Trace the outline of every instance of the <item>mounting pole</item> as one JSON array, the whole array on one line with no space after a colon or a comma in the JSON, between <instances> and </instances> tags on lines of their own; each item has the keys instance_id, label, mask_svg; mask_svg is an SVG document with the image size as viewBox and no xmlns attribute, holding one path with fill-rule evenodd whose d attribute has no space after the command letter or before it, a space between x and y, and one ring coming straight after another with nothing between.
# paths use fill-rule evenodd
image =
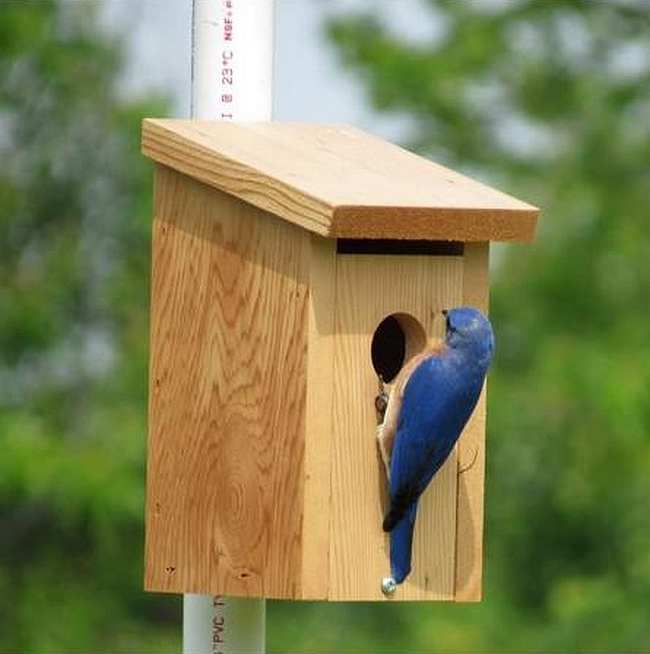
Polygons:
<instances>
[{"instance_id":1,"label":"mounting pole","mask_svg":"<svg viewBox=\"0 0 650 654\"><path fill-rule=\"evenodd\" d=\"M192 55L192 118L211 120L225 120L243 122L270 121L272 114L274 0L193 0Z\"/></svg>"},{"instance_id":2,"label":"mounting pole","mask_svg":"<svg viewBox=\"0 0 650 654\"><path fill-rule=\"evenodd\" d=\"M248 122L271 120L272 98L274 0L193 0L192 29L192 82L191 109L192 117L197 119ZM265 650L265 600L216 597L209 595L185 594L183 601L183 654L263 654Z\"/></svg>"}]
</instances>

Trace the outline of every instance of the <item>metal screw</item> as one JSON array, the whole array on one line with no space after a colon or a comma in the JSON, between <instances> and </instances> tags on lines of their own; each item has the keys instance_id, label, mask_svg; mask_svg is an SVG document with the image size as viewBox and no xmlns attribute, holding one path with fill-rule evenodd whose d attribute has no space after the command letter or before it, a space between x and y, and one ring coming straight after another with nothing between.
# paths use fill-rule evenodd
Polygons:
<instances>
[{"instance_id":1,"label":"metal screw","mask_svg":"<svg viewBox=\"0 0 650 654\"><path fill-rule=\"evenodd\" d=\"M393 577L383 577L381 587L382 592L385 596L389 596L395 593L397 588L397 584Z\"/></svg>"}]
</instances>

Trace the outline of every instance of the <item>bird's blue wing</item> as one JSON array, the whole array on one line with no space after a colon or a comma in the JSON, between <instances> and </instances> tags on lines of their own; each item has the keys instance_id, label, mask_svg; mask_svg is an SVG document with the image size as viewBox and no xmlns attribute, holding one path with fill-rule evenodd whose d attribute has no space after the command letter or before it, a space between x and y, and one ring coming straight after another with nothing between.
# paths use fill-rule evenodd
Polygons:
<instances>
[{"instance_id":1,"label":"bird's blue wing","mask_svg":"<svg viewBox=\"0 0 650 654\"><path fill-rule=\"evenodd\" d=\"M444 380L444 371L439 357L433 357L426 360L415 369L405 387L391 459L391 469L390 488L392 497L406 493L410 495L416 490L419 477L418 472L432 455L441 454L444 444L435 434L438 421L441 387Z\"/></svg>"},{"instance_id":2,"label":"bird's blue wing","mask_svg":"<svg viewBox=\"0 0 650 654\"><path fill-rule=\"evenodd\" d=\"M391 499L391 509L384 526L388 531L411 503L417 499L450 454L476 402L480 386L468 393L464 386L464 382L453 368L445 363L443 355L427 358L415 369L405 387L391 461L390 493Z\"/></svg>"}]
</instances>

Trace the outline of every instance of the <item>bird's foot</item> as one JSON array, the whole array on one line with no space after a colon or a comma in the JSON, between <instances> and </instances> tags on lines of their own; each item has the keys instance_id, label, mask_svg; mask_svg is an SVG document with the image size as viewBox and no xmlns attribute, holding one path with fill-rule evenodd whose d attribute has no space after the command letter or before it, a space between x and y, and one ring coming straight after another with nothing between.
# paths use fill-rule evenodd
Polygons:
<instances>
[{"instance_id":1,"label":"bird's foot","mask_svg":"<svg viewBox=\"0 0 650 654\"><path fill-rule=\"evenodd\" d=\"M374 400L374 404L377 416L377 424L381 426L384 422L386 412L389 400L389 395L386 389L382 376L378 375L378 393Z\"/></svg>"}]
</instances>

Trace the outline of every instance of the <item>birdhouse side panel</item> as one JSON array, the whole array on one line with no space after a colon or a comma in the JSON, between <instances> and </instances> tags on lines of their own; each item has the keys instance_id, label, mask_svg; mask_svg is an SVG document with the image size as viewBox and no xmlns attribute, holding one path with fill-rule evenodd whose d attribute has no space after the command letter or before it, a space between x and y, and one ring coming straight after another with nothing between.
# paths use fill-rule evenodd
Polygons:
<instances>
[{"instance_id":1,"label":"birdhouse side panel","mask_svg":"<svg viewBox=\"0 0 650 654\"><path fill-rule=\"evenodd\" d=\"M457 508L456 601L480 601L482 597L483 549L486 428L486 388L484 388L478 403L457 445L458 457L458 504ZM465 245L463 271L463 304L473 306L480 309L487 315L489 302L489 243L469 243Z\"/></svg>"},{"instance_id":2,"label":"birdhouse side panel","mask_svg":"<svg viewBox=\"0 0 650 654\"><path fill-rule=\"evenodd\" d=\"M383 517L387 508L387 478L378 451L375 434L377 423L374 400L378 390L378 378L371 359L372 335L383 320L393 314L407 315L420 326L423 336L420 348L444 336L442 309L462 304L463 294L463 259L459 256L356 255L338 254L336 262L336 316L335 320L332 485L330 545L330 600L387 600L381 591L381 579L390 574L389 537L382 530ZM456 571L457 456L454 450L421 499L415 530L412 573L392 597L392 601L409 600L450 600L454 598ZM403 364L418 351L407 344Z\"/></svg>"},{"instance_id":3,"label":"birdhouse side panel","mask_svg":"<svg viewBox=\"0 0 650 654\"><path fill-rule=\"evenodd\" d=\"M295 598L301 594L306 388L306 356L308 320L309 236L306 232L226 194L159 165L157 170L153 246L150 403L148 458L145 585L148 590L224 594L236 596Z\"/></svg>"}]
</instances>

